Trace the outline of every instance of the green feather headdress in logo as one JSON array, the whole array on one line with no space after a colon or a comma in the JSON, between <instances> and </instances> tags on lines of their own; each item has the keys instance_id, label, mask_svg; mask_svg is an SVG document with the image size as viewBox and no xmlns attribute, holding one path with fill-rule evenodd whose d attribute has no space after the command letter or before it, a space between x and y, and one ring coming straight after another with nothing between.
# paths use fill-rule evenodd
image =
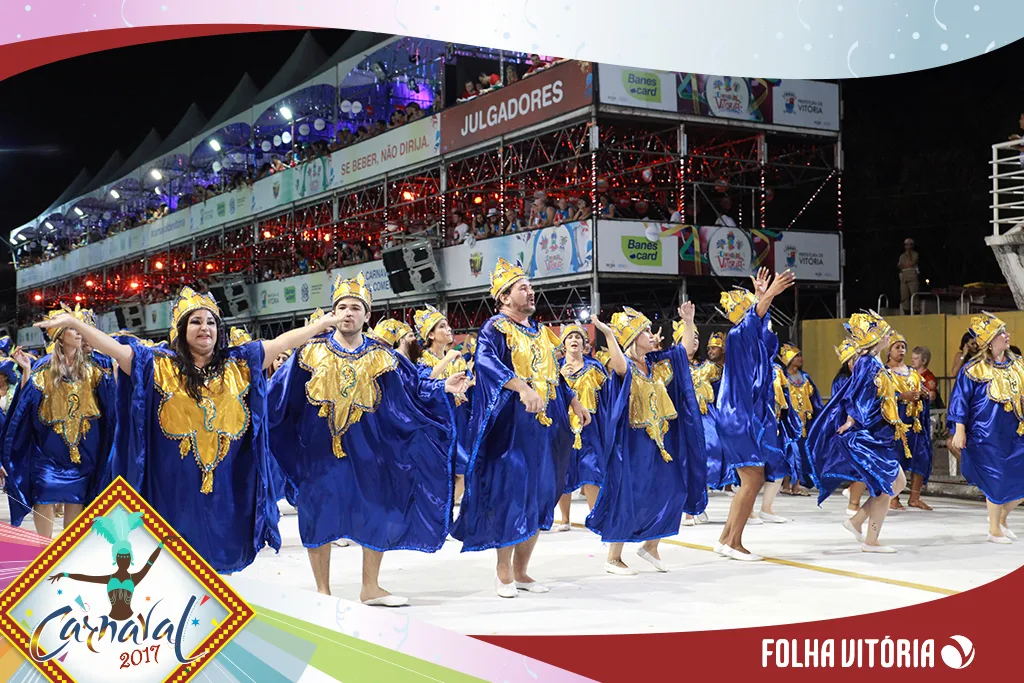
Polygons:
<instances>
[{"instance_id":1,"label":"green feather headdress in logo","mask_svg":"<svg viewBox=\"0 0 1024 683\"><path fill-rule=\"evenodd\" d=\"M117 556L121 554L126 554L134 561L131 543L127 540L130 532L143 526L143 511L138 511L131 513L126 512L121 506L102 517L96 518L93 522L92 529L112 545L113 564L116 564Z\"/></svg>"}]
</instances>

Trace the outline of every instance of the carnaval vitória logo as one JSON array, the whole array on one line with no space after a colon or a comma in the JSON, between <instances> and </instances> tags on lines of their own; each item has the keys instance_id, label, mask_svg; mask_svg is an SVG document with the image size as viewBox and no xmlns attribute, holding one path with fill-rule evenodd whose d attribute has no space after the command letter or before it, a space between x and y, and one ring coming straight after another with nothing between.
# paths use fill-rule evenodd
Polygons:
<instances>
[{"instance_id":1,"label":"carnaval vit\u00f3ria logo","mask_svg":"<svg viewBox=\"0 0 1024 683\"><path fill-rule=\"evenodd\" d=\"M37 668L47 680L86 683L115 680L185 682L195 675L253 617L252 609L166 523L123 479L118 478L49 546L37 560L0 595L0 630Z\"/></svg>"}]
</instances>

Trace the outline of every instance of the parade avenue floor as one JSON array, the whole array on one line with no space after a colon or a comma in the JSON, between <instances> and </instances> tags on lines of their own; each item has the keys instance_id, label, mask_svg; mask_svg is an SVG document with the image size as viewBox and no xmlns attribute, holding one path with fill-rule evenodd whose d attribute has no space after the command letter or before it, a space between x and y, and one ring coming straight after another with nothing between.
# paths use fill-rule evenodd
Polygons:
<instances>
[{"instance_id":1,"label":"parade avenue floor","mask_svg":"<svg viewBox=\"0 0 1024 683\"><path fill-rule=\"evenodd\" d=\"M883 529L882 541L899 549L895 555L866 555L842 525L846 500L837 493L818 508L813 497L778 496L774 509L792 522L748 527L743 540L749 549L769 558L762 563L743 563L716 556L711 548L721 531L731 497L712 492L707 512L712 523L681 529L678 535L662 542L661 555L671 571L661 574L636 556L637 545L627 545L622 557L640 575L618 577L603 572L605 550L597 536L581 526L588 511L584 500L572 501L572 531L542 533L531 561L531 576L552 589L547 595L521 592L517 599L501 599L493 592L495 552L460 553L461 543L451 540L435 555L404 551L386 553L381 573L382 587L411 599L401 612L445 628L470 635L585 634L703 630L793 623L868 613L919 603L974 588L1005 575L1024 564L1024 514L1016 511L1009 519L1023 539L1007 547L986 542L986 512L983 503L931 497L932 513L913 509L889 514ZM266 550L241 576L314 590L306 553L299 541L295 511L282 502L281 530L284 546L278 555ZM332 549L332 591L337 598L358 599L362 552L355 545Z\"/></svg>"},{"instance_id":2,"label":"parade avenue floor","mask_svg":"<svg viewBox=\"0 0 1024 683\"><path fill-rule=\"evenodd\" d=\"M381 574L382 587L411 599L409 606L397 609L414 618L469 635L490 635L635 633L718 629L781 624L870 613L935 599L983 585L1024 565L1024 513L1013 512L1009 523L1023 539L1007 547L986 542L986 513L983 503L931 497L926 499L935 511L890 512L883 529L882 541L899 549L897 555L866 555L842 525L846 500L837 493L818 509L813 498L778 495L775 512L793 520L789 523L747 527L744 545L767 558L763 563L743 563L722 558L712 553L731 499L726 494L712 493L707 511L712 523L682 528L677 536L664 540L660 552L670 571L662 574L636 556L637 545L627 545L622 558L641 574L627 578L603 572L605 550L597 537L582 526L587 510L584 500L572 501L572 531L543 533L530 563L532 576L552 589L548 594L521 593L517 599L501 599L493 592L495 552L460 553L461 543L451 540L435 555L404 551L386 553ZM279 555L268 549L239 576L314 590L306 552L299 540L295 511L282 502L281 531L284 545ZM358 546L332 548L332 592L341 599L357 600L362 558ZM6 522L9 512L5 503L0 514Z\"/></svg>"}]
</instances>

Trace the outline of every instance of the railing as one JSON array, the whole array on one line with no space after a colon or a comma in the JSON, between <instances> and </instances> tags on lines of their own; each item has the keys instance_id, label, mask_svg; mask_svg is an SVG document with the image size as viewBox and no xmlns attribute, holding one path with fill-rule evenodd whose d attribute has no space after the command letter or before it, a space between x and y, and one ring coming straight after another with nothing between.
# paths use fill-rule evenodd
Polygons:
<instances>
[{"instance_id":1,"label":"railing","mask_svg":"<svg viewBox=\"0 0 1024 683\"><path fill-rule=\"evenodd\" d=\"M1012 140L992 145L991 175L992 187L991 191L992 199L992 235L997 236L1024 226L1024 140Z\"/></svg>"},{"instance_id":2,"label":"railing","mask_svg":"<svg viewBox=\"0 0 1024 683\"><path fill-rule=\"evenodd\" d=\"M879 295L877 303L876 312L880 313L883 309L889 307L889 299L884 293ZM882 305L883 299L885 302L885 306Z\"/></svg>"},{"instance_id":3,"label":"railing","mask_svg":"<svg viewBox=\"0 0 1024 683\"><path fill-rule=\"evenodd\" d=\"M974 301L973 295L965 289L961 294L958 306L958 315L967 315L971 314ZM965 297L967 297L966 303L965 301Z\"/></svg>"},{"instance_id":4,"label":"railing","mask_svg":"<svg viewBox=\"0 0 1024 683\"><path fill-rule=\"evenodd\" d=\"M941 302L939 297L937 294L930 292L916 292L911 295L910 306L910 314L915 316L915 298L919 296L924 297L934 297L936 300L936 314L941 313ZM921 315L925 315L924 305L922 300Z\"/></svg>"}]
</instances>

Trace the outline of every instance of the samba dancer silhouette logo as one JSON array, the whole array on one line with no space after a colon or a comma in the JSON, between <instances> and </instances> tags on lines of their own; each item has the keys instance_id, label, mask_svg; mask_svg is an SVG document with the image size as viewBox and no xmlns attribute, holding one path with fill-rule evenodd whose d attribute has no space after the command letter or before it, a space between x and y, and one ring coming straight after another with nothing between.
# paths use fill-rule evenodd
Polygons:
<instances>
[{"instance_id":1,"label":"samba dancer silhouette logo","mask_svg":"<svg viewBox=\"0 0 1024 683\"><path fill-rule=\"evenodd\" d=\"M111 607L109 617L117 621L131 619L133 615L131 604L134 592L149 572L164 546L165 538L153 552L143 567L135 573L128 571L134 562L132 546L128 538L129 534L143 525L141 510L130 514L120 507L103 517L98 517L94 521L91 529L111 544L111 551L117 570L111 574L99 575L71 574L67 572L52 575L48 579L52 585L62 578L89 583L105 584Z\"/></svg>"}]
</instances>

